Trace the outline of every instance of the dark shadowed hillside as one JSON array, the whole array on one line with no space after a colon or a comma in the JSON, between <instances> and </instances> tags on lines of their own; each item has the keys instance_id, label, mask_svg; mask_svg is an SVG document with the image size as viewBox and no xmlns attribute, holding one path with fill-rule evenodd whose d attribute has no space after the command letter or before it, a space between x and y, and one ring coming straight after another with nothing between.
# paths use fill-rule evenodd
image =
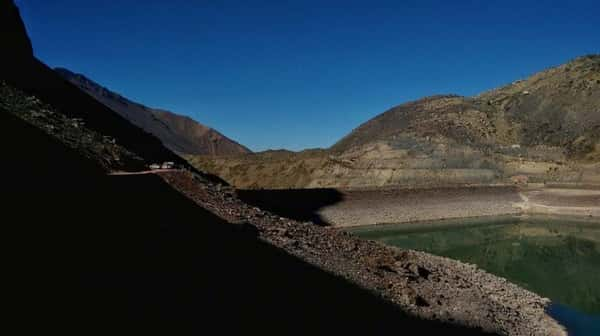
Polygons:
<instances>
[{"instance_id":1,"label":"dark shadowed hillside","mask_svg":"<svg viewBox=\"0 0 600 336\"><path fill-rule=\"evenodd\" d=\"M400 326L408 334L425 332L464 335L483 334L476 330L408 317L396 307L365 290L315 267L259 239L251 232L241 230L191 201L155 175L125 176L108 176L99 164L76 148L71 148L58 138L16 117L14 112L0 108L0 146L5 164L0 165L0 174L3 178L3 213L8 261L5 271L10 292L3 301L10 308L9 321L23 333L41 330L73 334L122 331L205 333L214 330L223 333L243 333L254 332L296 334L346 332L382 333Z\"/></svg>"},{"instance_id":2,"label":"dark shadowed hillside","mask_svg":"<svg viewBox=\"0 0 600 336\"><path fill-rule=\"evenodd\" d=\"M0 6L2 18L0 22L0 31L7 36L3 41L3 48L2 59L0 63L0 79L17 88L42 100L70 118L81 119L88 128L106 136L116 139L121 145L143 158L147 163L169 161L185 164L183 160L164 146L160 140L125 119L74 86L33 56L30 42L16 8L11 1L2 0Z\"/></svg>"},{"instance_id":3,"label":"dark shadowed hillside","mask_svg":"<svg viewBox=\"0 0 600 336\"><path fill-rule=\"evenodd\" d=\"M0 1L0 20L2 29L0 31L0 41L2 41L3 50L10 50L10 52L3 52L1 57L4 62L0 66L4 67L8 66L11 61L15 61L27 59L33 57L33 49L29 38L26 32L25 27L20 16L18 8L10 1Z\"/></svg>"},{"instance_id":4,"label":"dark shadowed hillside","mask_svg":"<svg viewBox=\"0 0 600 336\"><path fill-rule=\"evenodd\" d=\"M10 47L22 49L11 60L3 61L0 76L0 150L2 154L4 246L7 258L4 269L7 296L3 297L11 329L27 335L39 330L67 334L114 333L215 334L329 334L338 333L480 335L485 331L507 335L564 335L562 328L544 312L550 301L467 264L415 251L394 249L355 237L349 233L281 217L240 201L234 189L190 168L156 139L66 81L29 54L23 26L11 1L0 0L1 8L10 10L9 20L0 22L18 38ZM337 191L304 194L314 199L307 207L315 210L339 199ZM148 170L147 163L169 160L180 163L173 168ZM262 195L250 196L260 202Z\"/></svg>"},{"instance_id":5,"label":"dark shadowed hillside","mask_svg":"<svg viewBox=\"0 0 600 336\"><path fill-rule=\"evenodd\" d=\"M83 75L74 73L64 68L57 68L56 72L88 94L139 127L159 138L165 146L176 152L184 154L221 155L231 155L249 153L250 150L209 127L203 125L188 117L163 110L150 108L130 100L101 86Z\"/></svg>"},{"instance_id":6,"label":"dark shadowed hillside","mask_svg":"<svg viewBox=\"0 0 600 336\"><path fill-rule=\"evenodd\" d=\"M16 57L12 68L3 62L0 113L0 148L3 158L0 174L3 178L3 216L6 258L5 270L8 292L3 303L9 308L8 323L21 333L60 331L67 334L142 332L246 333L251 332L297 334L356 331L382 333L399 325L407 332L438 332L479 335L480 331L407 316L397 307L370 292L311 265L257 238L255 232L243 230L208 211L174 189L157 175L112 176L106 174L107 166L132 161L136 169L138 158L129 148L147 160L178 159L153 138L64 81L26 52L27 43L22 43L23 57ZM2 24L22 34L24 30L10 1L0 0L2 14L12 13ZM33 91L46 99L32 96Z\"/></svg>"}]
</instances>

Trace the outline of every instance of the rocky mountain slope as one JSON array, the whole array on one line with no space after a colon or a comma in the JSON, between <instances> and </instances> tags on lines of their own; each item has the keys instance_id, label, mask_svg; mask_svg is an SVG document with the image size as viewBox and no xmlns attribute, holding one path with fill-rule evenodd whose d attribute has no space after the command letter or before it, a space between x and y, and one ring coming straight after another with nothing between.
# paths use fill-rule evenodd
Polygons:
<instances>
[{"instance_id":1,"label":"rocky mountain slope","mask_svg":"<svg viewBox=\"0 0 600 336\"><path fill-rule=\"evenodd\" d=\"M210 155L229 155L249 153L250 150L213 129L199 123L188 117L163 110L150 108L130 100L105 88L83 75L74 73L64 68L55 68L56 72L94 98L131 122L157 137L170 149L178 153L185 154Z\"/></svg>"},{"instance_id":2,"label":"rocky mountain slope","mask_svg":"<svg viewBox=\"0 0 600 336\"><path fill-rule=\"evenodd\" d=\"M375 141L390 141L407 133L419 138L440 136L457 142L479 147L492 146L508 146L516 144L529 147L538 146L557 146L564 147L569 157L588 154L600 138L600 55L591 55L578 58L566 64L540 72L524 80L520 80L501 88L487 92L475 97L443 96L430 97L393 108L360 126L332 147L333 151L343 151Z\"/></svg>"},{"instance_id":3,"label":"rocky mountain slope","mask_svg":"<svg viewBox=\"0 0 600 336\"><path fill-rule=\"evenodd\" d=\"M313 331L383 333L401 325L406 331L450 335L563 335L561 327L543 312L547 300L468 265L418 252L396 250L337 231L286 219L247 205L236 199L234 191L186 170L139 175L111 176L103 169L102 151L87 155L91 143L74 144L70 134L76 127L64 116L43 112L48 107L29 96L12 92L9 104L0 104L0 148L7 163L0 166L0 175L10 177L3 185L5 217L19 220L18 225L7 225L6 234L12 239L4 246L11 254L6 277L12 292L4 299L11 308L9 325L14 322L22 331L60 330L69 334L93 327L94 331L115 330L201 332L216 329L229 333L256 331L304 335ZM49 125L64 125L55 132L46 130L34 113L54 116ZM222 318L234 316L235 323L223 324ZM28 139L14 147L14 139ZM28 323L33 317L38 323Z\"/></svg>"},{"instance_id":4,"label":"rocky mountain slope","mask_svg":"<svg viewBox=\"0 0 600 336\"><path fill-rule=\"evenodd\" d=\"M6 62L2 62L1 66L6 66L13 62L17 62L33 57L33 50L32 45L20 15L18 8L10 1L2 1L0 4L0 22L2 22L2 30L0 30L0 37L4 48L8 47L12 48L10 52L2 54L2 58L6 58Z\"/></svg>"},{"instance_id":5,"label":"rocky mountain slope","mask_svg":"<svg viewBox=\"0 0 600 336\"><path fill-rule=\"evenodd\" d=\"M106 171L131 169L142 170L146 169L144 160L118 144L115 139L98 133L87 128L82 120L68 117L42 102L34 96L30 96L0 81L0 108L6 113L10 113L29 124L34 126L62 142L65 146L74 150L90 160L94 161Z\"/></svg>"},{"instance_id":6,"label":"rocky mountain slope","mask_svg":"<svg viewBox=\"0 0 600 336\"><path fill-rule=\"evenodd\" d=\"M4 234L7 259L4 268L9 291L2 300L10 309L6 317L8 327L26 333L59 330L62 334L103 333L116 331L198 333L215 330L235 334L253 332L295 334L322 333L385 333L398 328L410 333L457 335L564 335L562 328L543 311L549 301L467 264L421 253L397 250L305 222L292 221L242 203L231 188L185 166L177 171L141 172L149 160L179 160L158 141L60 78L29 54L29 58L17 57L9 64L4 61L0 75L0 147L2 158ZM23 41L24 30L12 1L0 0L0 13L10 10L12 20L0 21L0 28L17 24ZM106 174L121 165L132 171L125 175Z\"/></svg>"},{"instance_id":7,"label":"rocky mountain slope","mask_svg":"<svg viewBox=\"0 0 600 336\"><path fill-rule=\"evenodd\" d=\"M192 163L221 176L240 188L365 187L396 186L435 186L496 183L514 180L536 182L553 181L573 183L600 183L600 55L582 56L561 66L546 70L501 88L470 97L451 95L429 97L397 106L362 124L328 150L279 155L261 153L211 161L201 157L189 158ZM277 176L279 171L287 176L283 181Z\"/></svg>"},{"instance_id":8,"label":"rocky mountain slope","mask_svg":"<svg viewBox=\"0 0 600 336\"><path fill-rule=\"evenodd\" d=\"M185 161L168 149L155 137L141 129L94 99L63 78L35 57L27 34L17 8L11 1L3 0L0 4L0 27L5 39L2 41L4 50L0 64L0 79L7 85L18 90L28 96L34 97L45 104L62 113L66 118L80 122L89 130L116 140L118 144L142 159L146 165L155 162L173 161L180 165L189 166ZM14 138L16 146L28 139Z\"/></svg>"}]
</instances>

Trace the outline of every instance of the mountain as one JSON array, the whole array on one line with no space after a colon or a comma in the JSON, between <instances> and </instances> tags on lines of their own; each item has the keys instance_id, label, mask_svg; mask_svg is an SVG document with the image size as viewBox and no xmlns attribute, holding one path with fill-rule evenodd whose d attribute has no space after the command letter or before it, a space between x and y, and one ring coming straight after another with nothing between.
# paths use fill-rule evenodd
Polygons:
<instances>
[{"instance_id":1,"label":"mountain","mask_svg":"<svg viewBox=\"0 0 600 336\"><path fill-rule=\"evenodd\" d=\"M588 55L474 97L464 97L456 95L437 95L399 105L362 124L327 150L280 155L258 153L214 160L201 157L187 158L196 165L220 176L240 188L372 187L389 186L437 186L510 182L515 179L526 179L531 182L600 183L600 55Z\"/></svg>"},{"instance_id":2,"label":"mountain","mask_svg":"<svg viewBox=\"0 0 600 336\"><path fill-rule=\"evenodd\" d=\"M97 101L63 78L53 70L34 57L31 43L21 19L17 8L12 1L2 0L0 4L0 24L3 40L3 52L0 61L0 79L10 86L17 88L27 94L32 96L59 111L67 118L83 123L87 128L95 133L115 139L122 146L142 159L145 165L156 162L171 161L183 166L191 167L180 157L164 146L159 139L138 127ZM138 169L137 165L130 169ZM125 170L129 167L120 167Z\"/></svg>"},{"instance_id":3,"label":"mountain","mask_svg":"<svg viewBox=\"0 0 600 336\"><path fill-rule=\"evenodd\" d=\"M168 111L150 108L130 100L105 88L81 74L77 74L63 68L55 68L56 72L94 98L136 125L159 138L169 149L182 154L214 155L231 155L249 153L249 149L228 138L217 131L201 124L188 117L176 114Z\"/></svg>"},{"instance_id":4,"label":"mountain","mask_svg":"<svg viewBox=\"0 0 600 336\"><path fill-rule=\"evenodd\" d=\"M407 330L418 330L427 334L464 335L500 335L506 322L496 323L489 319L470 319L472 312L462 312L444 320L428 312L405 278L391 280L378 273L379 254L382 260L404 261L408 265L423 265L422 256L392 256L397 250L382 248L374 250L371 242L317 226L294 222L241 203L219 184L214 184L186 171L116 175L106 174L105 158L116 157L138 160L131 152L39 100L7 84L0 85L0 150L3 156L0 174L5 177L3 207L5 241L3 247L7 254L4 280L10 290L2 301L11 308L7 315L7 323L26 333L53 330L69 335L89 330L93 333L118 330L153 333L161 331L201 334L210 329L238 335L249 331L305 335L314 331L382 333L401 324ZM541 307L516 323L521 328L545 316ZM374 294L395 280L396 301ZM505 306L515 298L483 300L488 315L502 299ZM436 301L454 311L464 302L452 297ZM460 278L470 304L486 296L471 297L475 282L469 285ZM506 320L516 313L515 308L493 312L492 317ZM526 305L543 307L541 298L534 297ZM449 274L448 263L441 260L440 268ZM223 318L235 316L235 323L223 323ZM339 302L352 302L340 308ZM433 302L432 293L425 297Z\"/></svg>"},{"instance_id":5,"label":"mountain","mask_svg":"<svg viewBox=\"0 0 600 336\"><path fill-rule=\"evenodd\" d=\"M395 138L410 134L418 138L430 136L439 136L462 143L483 146L493 146L518 144L530 147L540 145L566 147L569 158L585 155L592 151L600 136L600 55L591 55L578 58L566 64L543 71L528 78L474 97L446 96L437 96L429 97L395 107L361 125L333 146L333 151L343 151L375 141L391 141Z\"/></svg>"},{"instance_id":6,"label":"mountain","mask_svg":"<svg viewBox=\"0 0 600 336\"><path fill-rule=\"evenodd\" d=\"M59 330L64 334L99 333L119 331L148 332L205 333L212 330L234 334L253 332L304 334L317 330L328 333L357 331L381 333L400 324L408 330L414 328L426 333L481 335L483 327L500 332L501 325L492 326L492 320L472 323L470 328L456 324L460 316L453 316L453 323L420 319L372 292L389 281L370 273L376 266L367 262L360 267L356 257L357 250L369 251L370 243L312 225L301 225L261 211L261 216L244 215L244 211L258 211L233 199L221 184L212 183L163 146L155 137L143 131L61 78L32 55L23 24L12 1L0 0L0 31L7 33L0 68L0 149L3 158L0 174L3 178L3 248L7 255L3 279L9 289L2 302L11 309L6 316L9 328L25 333ZM142 170L147 163L173 159L188 169L150 174ZM339 253L334 268L319 259L325 248L340 239L348 251ZM309 232L314 242L310 244L291 230L288 226L296 226L296 232ZM405 297L418 309L412 289L404 286ZM369 286L357 282L368 277L382 283ZM110 175L115 168L132 170L126 174ZM231 216L237 213L245 222L236 224ZM344 299L355 304L339 307ZM223 318L231 318L234 323L223 323ZM348 257L351 248L355 256Z\"/></svg>"},{"instance_id":7,"label":"mountain","mask_svg":"<svg viewBox=\"0 0 600 336\"><path fill-rule=\"evenodd\" d=\"M12 1L0 0L0 31L9 32L0 66L0 140L2 188L3 246L6 256L3 268L7 292L3 297L8 328L29 334L57 330L68 335L123 332L199 334L215 331L226 334L271 333L298 335L344 333L383 334L399 327L408 334L481 335L563 335L561 327L544 312L550 301L467 264L414 251L391 248L339 231L282 217L241 202L233 189L190 167L155 138L66 81L32 56L25 30ZM178 170L146 171L148 162L176 161ZM324 200L310 199L313 207Z\"/></svg>"},{"instance_id":8,"label":"mountain","mask_svg":"<svg viewBox=\"0 0 600 336\"><path fill-rule=\"evenodd\" d=\"M13 62L17 62L34 57L33 56L33 48L20 15L19 10L11 1L0 1L0 22L2 22L2 30L0 30L0 40L5 48L10 47L12 52L8 53L4 53L2 56L4 61L0 66L4 67Z\"/></svg>"}]
</instances>

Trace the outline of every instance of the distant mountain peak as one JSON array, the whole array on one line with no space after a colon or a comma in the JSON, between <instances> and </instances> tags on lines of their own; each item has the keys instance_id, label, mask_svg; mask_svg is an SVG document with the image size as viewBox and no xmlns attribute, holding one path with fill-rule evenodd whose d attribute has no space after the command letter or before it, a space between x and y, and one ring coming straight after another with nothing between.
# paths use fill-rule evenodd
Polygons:
<instances>
[{"instance_id":1,"label":"distant mountain peak","mask_svg":"<svg viewBox=\"0 0 600 336\"><path fill-rule=\"evenodd\" d=\"M202 124L187 116L177 114L166 110L151 108L130 100L106 88L83 75L60 67L55 69L62 77L74 84L100 102L109 107L136 125L159 138L170 149L182 154L205 155L231 155L249 153L249 149L230 139L214 129Z\"/></svg>"}]
</instances>

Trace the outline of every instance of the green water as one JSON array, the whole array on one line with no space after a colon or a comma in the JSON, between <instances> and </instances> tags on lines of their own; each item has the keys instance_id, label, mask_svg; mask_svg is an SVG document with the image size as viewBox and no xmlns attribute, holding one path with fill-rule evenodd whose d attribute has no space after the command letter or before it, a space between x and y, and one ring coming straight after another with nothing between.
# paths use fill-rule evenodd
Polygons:
<instances>
[{"instance_id":1,"label":"green water","mask_svg":"<svg viewBox=\"0 0 600 336\"><path fill-rule=\"evenodd\" d=\"M600 316L600 223L567 220L504 218L486 222L464 221L457 223L402 224L355 229L354 233L366 238L380 241L390 245L429 252L433 254L444 256L475 264L491 273L504 277L538 294L550 298L553 302L593 316Z\"/></svg>"}]
</instances>

